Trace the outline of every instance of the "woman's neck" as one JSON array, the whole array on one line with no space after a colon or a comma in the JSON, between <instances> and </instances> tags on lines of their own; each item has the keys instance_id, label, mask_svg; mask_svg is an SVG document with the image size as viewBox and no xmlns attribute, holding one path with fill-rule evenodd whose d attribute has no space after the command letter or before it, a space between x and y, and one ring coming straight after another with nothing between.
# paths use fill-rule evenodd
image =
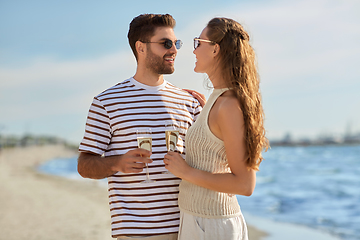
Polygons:
<instances>
[{"instance_id":1,"label":"woman's neck","mask_svg":"<svg viewBox=\"0 0 360 240\"><path fill-rule=\"evenodd\" d=\"M221 71L217 71L215 72L214 72L210 74L208 74L208 76L210 80L211 81L214 88L217 89L226 88L227 86L226 82L221 73L219 72Z\"/></svg>"}]
</instances>

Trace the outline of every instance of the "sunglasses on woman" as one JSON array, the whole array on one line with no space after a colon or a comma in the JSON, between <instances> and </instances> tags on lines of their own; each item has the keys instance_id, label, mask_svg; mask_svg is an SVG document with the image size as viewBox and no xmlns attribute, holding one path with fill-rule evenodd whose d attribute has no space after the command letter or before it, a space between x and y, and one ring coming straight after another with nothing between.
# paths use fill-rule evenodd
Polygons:
<instances>
[{"instance_id":1,"label":"sunglasses on woman","mask_svg":"<svg viewBox=\"0 0 360 240\"><path fill-rule=\"evenodd\" d=\"M165 40L157 42L142 42L145 43L156 43L163 44L163 46L167 49L173 48L172 47L174 44L175 46L178 51L181 47L183 43L181 40L177 40L173 42L173 41L169 39L165 39Z\"/></svg>"},{"instance_id":2,"label":"sunglasses on woman","mask_svg":"<svg viewBox=\"0 0 360 240\"><path fill-rule=\"evenodd\" d=\"M216 44L216 42L209 40L197 38L194 38L194 49L195 49L199 46L201 41L211 43Z\"/></svg>"}]
</instances>

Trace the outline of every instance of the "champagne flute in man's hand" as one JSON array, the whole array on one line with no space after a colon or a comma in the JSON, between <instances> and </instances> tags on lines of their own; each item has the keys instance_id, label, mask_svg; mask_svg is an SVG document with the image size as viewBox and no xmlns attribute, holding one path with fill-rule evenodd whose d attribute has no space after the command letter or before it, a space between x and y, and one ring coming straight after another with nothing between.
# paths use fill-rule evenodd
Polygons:
<instances>
[{"instance_id":1,"label":"champagne flute in man's hand","mask_svg":"<svg viewBox=\"0 0 360 240\"><path fill-rule=\"evenodd\" d=\"M138 147L150 151L152 150L152 142L151 129L149 128L142 128L137 130L137 137ZM146 162L146 180L142 181L142 183L148 183L155 182L155 180L151 180L150 177L149 172L148 165Z\"/></svg>"}]
</instances>

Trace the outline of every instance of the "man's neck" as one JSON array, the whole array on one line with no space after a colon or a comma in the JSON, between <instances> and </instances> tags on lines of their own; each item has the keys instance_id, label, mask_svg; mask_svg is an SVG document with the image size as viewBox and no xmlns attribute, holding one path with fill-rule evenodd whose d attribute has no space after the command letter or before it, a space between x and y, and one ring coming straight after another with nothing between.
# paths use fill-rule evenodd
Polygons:
<instances>
[{"instance_id":1,"label":"man's neck","mask_svg":"<svg viewBox=\"0 0 360 240\"><path fill-rule=\"evenodd\" d=\"M133 77L135 80L143 84L150 86L158 86L164 83L163 75L156 74L147 72L148 73L137 71Z\"/></svg>"}]
</instances>

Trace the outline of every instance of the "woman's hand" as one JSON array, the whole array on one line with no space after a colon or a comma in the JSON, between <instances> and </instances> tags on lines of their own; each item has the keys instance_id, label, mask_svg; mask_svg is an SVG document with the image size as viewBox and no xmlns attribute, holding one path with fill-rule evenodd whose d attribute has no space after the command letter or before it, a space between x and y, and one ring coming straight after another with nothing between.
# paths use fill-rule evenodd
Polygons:
<instances>
[{"instance_id":1,"label":"woman's hand","mask_svg":"<svg viewBox=\"0 0 360 240\"><path fill-rule=\"evenodd\" d=\"M205 103L206 105L206 100L205 95L202 94L196 91L188 89L182 89L193 95L199 102L202 108L203 106L204 108Z\"/></svg>"},{"instance_id":2,"label":"woman's hand","mask_svg":"<svg viewBox=\"0 0 360 240\"><path fill-rule=\"evenodd\" d=\"M192 169L186 162L179 153L175 152L169 151L164 157L165 168L171 172L173 174L178 177L183 179L191 170Z\"/></svg>"}]
</instances>

